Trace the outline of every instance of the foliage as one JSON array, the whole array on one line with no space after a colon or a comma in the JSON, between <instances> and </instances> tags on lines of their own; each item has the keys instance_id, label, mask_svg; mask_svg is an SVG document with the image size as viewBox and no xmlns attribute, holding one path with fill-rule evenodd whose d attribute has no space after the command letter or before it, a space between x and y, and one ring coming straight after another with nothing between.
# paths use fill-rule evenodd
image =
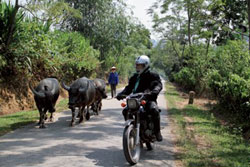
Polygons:
<instances>
[{"instance_id":1,"label":"foliage","mask_svg":"<svg viewBox=\"0 0 250 167\"><path fill-rule=\"evenodd\" d=\"M7 46L8 40L10 36L10 30L12 27L12 33L13 39L11 40L14 40L18 38L16 31L18 28L19 30L20 23L22 20L24 16L24 12L22 11L19 12L15 17L13 23L11 22L13 14L14 16L16 12L16 8L9 2L8 4L5 2L0 2L0 53L3 53ZM13 26L13 27L10 26L14 25Z\"/></svg>"},{"instance_id":2,"label":"foliage","mask_svg":"<svg viewBox=\"0 0 250 167\"><path fill-rule=\"evenodd\" d=\"M93 46L101 52L101 60L104 60L105 56L112 47L120 51L121 51L122 43L124 43L128 35L127 33L127 29L130 25L128 19L125 15L125 11L124 9L125 5L120 1L104 0L90 1L84 0L79 1L68 1L70 5L76 9L80 10L82 14L82 19L76 19L72 18L68 20L70 27L72 30L81 32L85 37L90 39Z\"/></svg>"},{"instance_id":3,"label":"foliage","mask_svg":"<svg viewBox=\"0 0 250 167\"><path fill-rule=\"evenodd\" d=\"M207 78L209 86L214 92L219 99L222 104L237 116L236 119L240 119L242 126L246 126L250 119L249 107L250 93L250 69L249 60L250 62L248 50L246 44L239 41L230 41L227 45L219 47L214 53L211 60L213 62L211 71L209 71Z\"/></svg>"},{"instance_id":4,"label":"foliage","mask_svg":"<svg viewBox=\"0 0 250 167\"><path fill-rule=\"evenodd\" d=\"M80 11L73 8L67 3L63 0L38 0L40 1L34 0L27 0L28 3L27 4L25 7L21 6L22 7L26 10L26 13L29 13L34 17L40 20L46 22L47 26L50 27L51 25L55 26L59 26L65 22L70 16L70 18L81 19L82 17Z\"/></svg>"},{"instance_id":5,"label":"foliage","mask_svg":"<svg viewBox=\"0 0 250 167\"><path fill-rule=\"evenodd\" d=\"M99 59L101 62L101 67L104 71L108 71L110 67L114 65L118 67L119 74L124 78L126 78L130 75L132 70L135 57L141 54L150 54L151 45L150 38L150 34L148 30L143 26L137 23L132 16L128 15L126 9L127 5L123 1L111 0L100 0L94 1L82 0L80 1L68 1L69 4L76 9L81 11L82 15L82 19L78 19L72 18L68 19L66 27L75 31L78 31L82 33L84 37L88 38L90 42L94 49L98 49L100 51L100 55ZM105 75L100 73L101 76Z\"/></svg>"},{"instance_id":6,"label":"foliage","mask_svg":"<svg viewBox=\"0 0 250 167\"><path fill-rule=\"evenodd\" d=\"M214 30L213 37L217 39L214 42L218 45L224 44L229 40L239 39L243 37L241 37L241 33L243 33L244 34L247 30L247 1L245 0L217 0L219 1L214 1L210 6L211 14L211 18L209 22L208 21L209 26L213 27Z\"/></svg>"},{"instance_id":7,"label":"foliage","mask_svg":"<svg viewBox=\"0 0 250 167\"><path fill-rule=\"evenodd\" d=\"M226 126L221 125L216 118L212 112L206 110L200 109L195 105L187 105L182 108L179 107L178 104L183 103L184 99L178 94L180 94L172 84L168 83L166 85L166 97L168 105L168 109L170 116L176 121L172 122L176 125L177 142L176 142L178 149L177 158L180 159L184 166L202 166L206 167L217 166L221 166L225 167L230 166L249 166L249 155L250 149L249 145L250 143L246 141L240 136L241 130L240 128L234 128Z\"/></svg>"},{"instance_id":8,"label":"foliage","mask_svg":"<svg viewBox=\"0 0 250 167\"><path fill-rule=\"evenodd\" d=\"M203 94L210 95L213 91L213 96L218 99L220 103L233 116L240 127L249 127L250 114L249 109L250 92L249 87L249 53L247 49L245 34L247 30L246 26L247 22L247 10L246 1L236 0L237 1L227 0L189 0L185 1L179 0L175 1L163 0L154 4L149 11L152 16L154 23L154 30L162 34L162 39L153 50L155 56L152 60L154 66L163 70L168 77L170 81L173 81L188 90L194 90L198 96ZM161 12L161 14L157 13L157 10ZM186 12L186 15L181 14Z\"/></svg>"},{"instance_id":9,"label":"foliage","mask_svg":"<svg viewBox=\"0 0 250 167\"><path fill-rule=\"evenodd\" d=\"M52 53L51 53L53 57L55 60L51 65L55 67L57 67L57 74L59 75L59 79L63 77L68 79L67 80L77 79L78 78L84 76L88 77L95 76L95 69L99 67L99 62L98 58L99 56L99 52L91 47L89 41L84 38L80 33L74 32L64 32L56 31L49 35L53 37L53 38L50 49Z\"/></svg>"},{"instance_id":10,"label":"foliage","mask_svg":"<svg viewBox=\"0 0 250 167\"><path fill-rule=\"evenodd\" d=\"M27 84L27 80L33 79L40 80L45 77L56 76L61 79L62 78L69 81L83 76L92 77L105 77L109 70L110 66L117 66L121 80L125 80L131 75L134 70L134 61L136 57L142 54L146 54L150 56L152 45L150 39L150 34L148 30L125 11L126 4L122 1L110 0L86 1L46 1L48 0L37 1L29 0L25 6L18 4L11 6L11 4L1 3L1 16L3 27L0 31L7 32L9 27L5 26L10 19L10 15L14 16L8 11L16 9L15 21L11 24L15 27L12 39L6 50L4 42L0 46L1 50L0 59L0 69L1 83L5 83L9 80L13 80L13 85L22 78L21 86ZM7 41L3 38L7 35L3 33L0 41Z\"/></svg>"},{"instance_id":11,"label":"foliage","mask_svg":"<svg viewBox=\"0 0 250 167\"><path fill-rule=\"evenodd\" d=\"M20 27L17 31L19 39L12 43L10 49L10 53L8 54L9 58L7 62L8 66L1 69L1 76L7 80L15 76L16 80L17 78L26 76L28 80L32 76L39 80L45 77L53 76L57 76L59 78L67 77L69 81L70 80L75 79L79 77L85 76L89 77L95 74L94 70L99 66L99 62L98 58L99 52L91 47L89 42L77 32L60 32L62 31L47 32L46 26L39 22L32 20L28 19L20 23Z\"/></svg>"},{"instance_id":12,"label":"foliage","mask_svg":"<svg viewBox=\"0 0 250 167\"><path fill-rule=\"evenodd\" d=\"M184 88L189 89L194 89L196 83L195 80L194 74L194 70L186 67L182 68L177 74L175 74L174 78L177 83L181 84Z\"/></svg>"}]
</instances>

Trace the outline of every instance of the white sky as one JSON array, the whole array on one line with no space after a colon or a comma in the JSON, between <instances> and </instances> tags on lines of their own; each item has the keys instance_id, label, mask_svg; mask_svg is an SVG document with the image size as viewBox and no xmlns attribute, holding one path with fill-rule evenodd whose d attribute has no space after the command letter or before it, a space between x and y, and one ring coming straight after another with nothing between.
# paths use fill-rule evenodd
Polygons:
<instances>
[{"instance_id":1,"label":"white sky","mask_svg":"<svg viewBox=\"0 0 250 167\"><path fill-rule=\"evenodd\" d=\"M153 34L152 27L153 24L152 23L151 17L147 14L147 9L149 9L156 0L125 0L125 1L127 4L132 6L132 9L134 13L134 16L138 18L142 24L144 24L146 28L148 28L151 32L151 38L155 39L157 38L155 34Z\"/></svg>"}]
</instances>

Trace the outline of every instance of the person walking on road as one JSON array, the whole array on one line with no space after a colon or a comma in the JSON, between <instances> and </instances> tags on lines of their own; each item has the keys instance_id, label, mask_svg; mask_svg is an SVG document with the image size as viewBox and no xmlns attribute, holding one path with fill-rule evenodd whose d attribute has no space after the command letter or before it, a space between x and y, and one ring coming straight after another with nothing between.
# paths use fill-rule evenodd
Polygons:
<instances>
[{"instance_id":1,"label":"person walking on road","mask_svg":"<svg viewBox=\"0 0 250 167\"><path fill-rule=\"evenodd\" d=\"M111 69L111 70L108 81L110 85L111 89L111 96L112 98L116 96L116 86L118 85L119 81L118 73L116 72L116 68L114 65Z\"/></svg>"}]
</instances>

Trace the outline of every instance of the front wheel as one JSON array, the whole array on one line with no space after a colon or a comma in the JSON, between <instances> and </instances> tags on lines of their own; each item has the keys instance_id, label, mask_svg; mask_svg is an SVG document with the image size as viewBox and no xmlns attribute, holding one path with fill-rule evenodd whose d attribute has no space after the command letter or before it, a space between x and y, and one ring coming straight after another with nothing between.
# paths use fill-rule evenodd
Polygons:
<instances>
[{"instance_id":1,"label":"front wheel","mask_svg":"<svg viewBox=\"0 0 250 167\"><path fill-rule=\"evenodd\" d=\"M136 145L136 129L135 129L133 124L130 125L124 129L123 138L123 149L126 160L132 165L134 165L139 161L141 149L141 144Z\"/></svg>"}]
</instances>

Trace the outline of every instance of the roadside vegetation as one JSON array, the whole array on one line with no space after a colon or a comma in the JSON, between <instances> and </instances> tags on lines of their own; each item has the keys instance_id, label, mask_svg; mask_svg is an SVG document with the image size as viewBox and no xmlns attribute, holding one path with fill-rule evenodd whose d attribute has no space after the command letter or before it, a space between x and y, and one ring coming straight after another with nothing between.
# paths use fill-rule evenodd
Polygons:
<instances>
[{"instance_id":1,"label":"roadside vegetation","mask_svg":"<svg viewBox=\"0 0 250 167\"><path fill-rule=\"evenodd\" d=\"M227 116L234 128L239 129L243 135L250 133L250 55L249 57L250 49L249 31L250 15L250 2L245 0L194 0L186 1L178 0L174 1L168 0L163 0L155 3L149 11L154 21L154 30L161 34L161 40L152 52L152 62L155 68L164 72L165 76L172 82L177 84L187 91L195 91L197 97L209 97L218 101L221 109L217 110L218 114Z\"/></svg>"},{"instance_id":2,"label":"roadside vegetation","mask_svg":"<svg viewBox=\"0 0 250 167\"><path fill-rule=\"evenodd\" d=\"M137 19L133 17L129 8L124 1L116 0L104 0L90 1L82 0L78 1L56 0L40 0L42 1L31 0L23 1L17 0L12 3L10 1L0 0L0 103L0 115L15 111L27 109L33 107L33 98L28 87L28 81L35 85L41 80L47 77L57 77L59 81L63 80L67 83L84 76L92 79L97 78L107 79L111 67L116 65L121 81L126 81L133 71L134 63L135 58L142 54L150 55L152 46L150 39L150 32ZM28 104L24 106L24 99L26 99ZM12 108L14 104L18 105Z\"/></svg>"},{"instance_id":3,"label":"roadside vegetation","mask_svg":"<svg viewBox=\"0 0 250 167\"><path fill-rule=\"evenodd\" d=\"M30 110L28 111L21 111L6 115L0 116L0 136L1 136L16 129L20 128L26 125L37 122L39 119L39 111L37 110ZM65 111L68 107L68 100L69 99L63 98L57 103L56 108L56 112L60 112ZM49 117L50 115L50 113L46 113L48 114Z\"/></svg>"},{"instance_id":4,"label":"roadside vegetation","mask_svg":"<svg viewBox=\"0 0 250 167\"><path fill-rule=\"evenodd\" d=\"M177 149L176 158L180 160L183 166L192 167L196 166L209 167L213 166L226 167L248 167L250 163L250 143L243 138L240 134L240 129L234 129L229 126L222 125L219 119L216 118L211 110L205 110L196 105L188 105L188 102L180 94L183 92L178 92L173 84L166 82L166 95L167 101L168 111L170 115L171 119L175 125L176 137L176 143ZM185 101L186 102L184 105L180 105Z\"/></svg>"}]
</instances>

